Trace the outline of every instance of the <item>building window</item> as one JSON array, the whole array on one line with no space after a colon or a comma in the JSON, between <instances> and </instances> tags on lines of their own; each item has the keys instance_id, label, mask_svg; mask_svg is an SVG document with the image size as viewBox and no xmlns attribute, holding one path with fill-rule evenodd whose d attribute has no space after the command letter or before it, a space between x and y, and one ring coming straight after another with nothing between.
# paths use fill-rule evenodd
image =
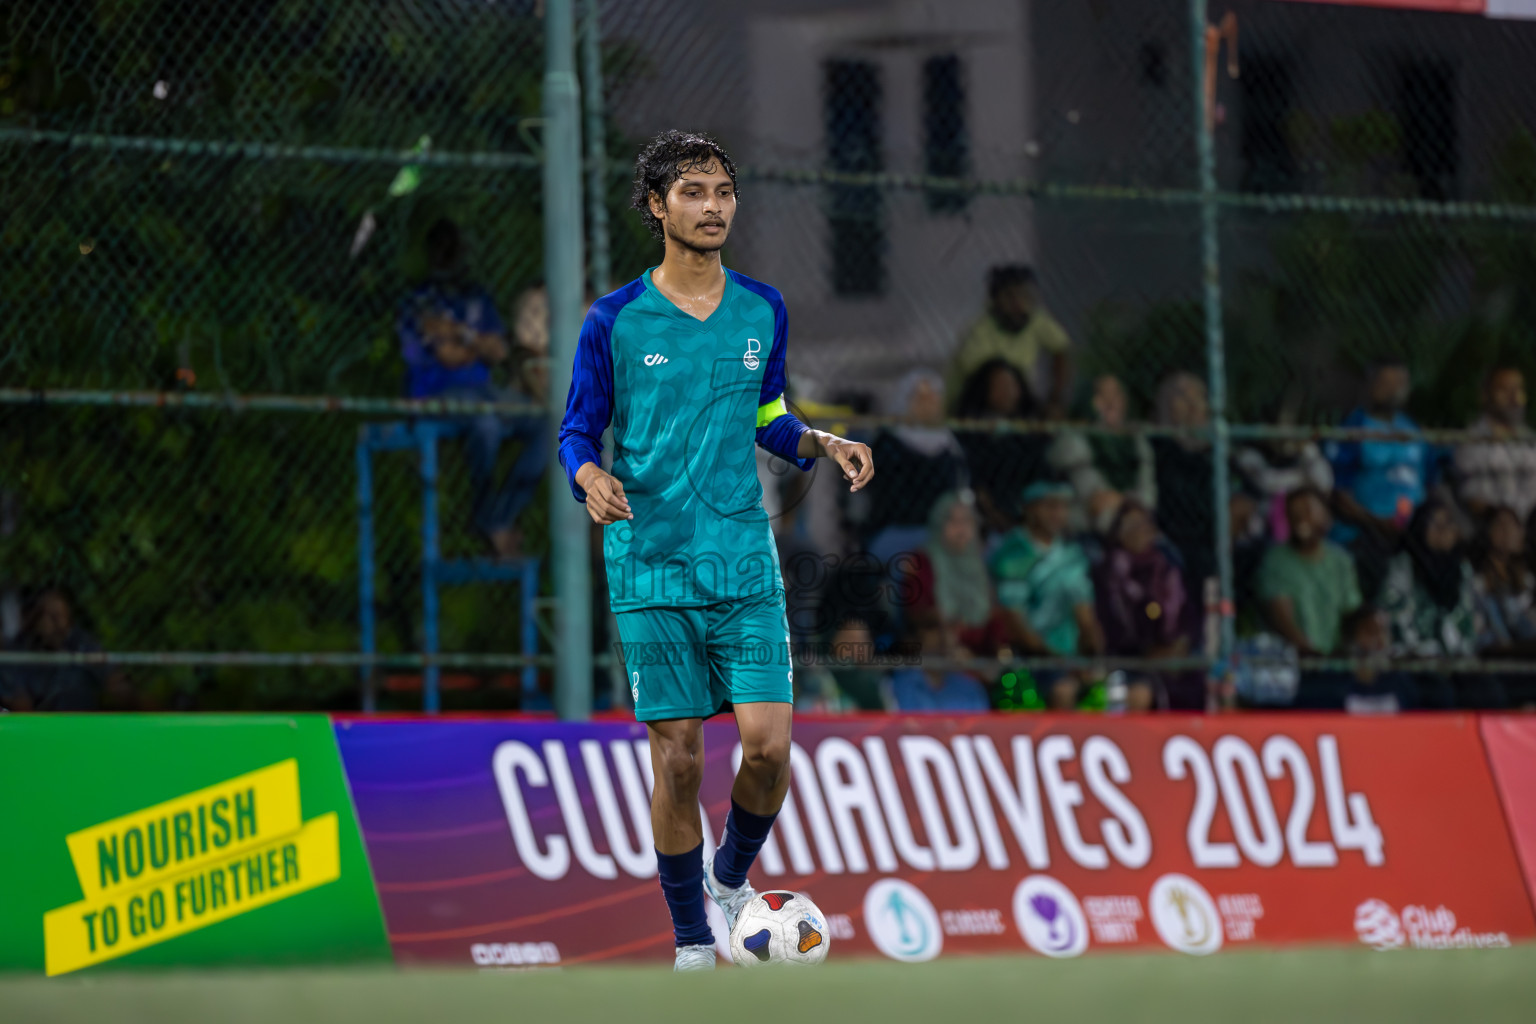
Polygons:
<instances>
[{"instance_id":1,"label":"building window","mask_svg":"<svg viewBox=\"0 0 1536 1024\"><path fill-rule=\"evenodd\" d=\"M965 90L960 59L954 55L930 57L923 65L923 115L925 174L930 177L959 179L965 177L969 170L968 136L965 117ZM925 192L927 208L935 213L955 213L965 210L969 200L967 193L949 189L930 189Z\"/></svg>"},{"instance_id":2,"label":"building window","mask_svg":"<svg viewBox=\"0 0 1536 1024\"><path fill-rule=\"evenodd\" d=\"M824 92L824 118L828 166L835 172L850 174L875 174L884 171L882 147L882 91L878 66L865 61L833 60L825 65ZM830 236L832 288L837 295L879 295L886 286L886 237L883 196L878 186L834 182L828 186L828 224Z\"/></svg>"},{"instance_id":3,"label":"building window","mask_svg":"<svg viewBox=\"0 0 1536 1024\"><path fill-rule=\"evenodd\" d=\"M1277 193L1293 191L1296 183L1297 165L1291 142L1288 123L1294 105L1294 89L1291 66L1288 60L1270 55L1244 52L1241 59L1242 120L1240 146L1242 161L1241 190L1249 192Z\"/></svg>"},{"instance_id":4,"label":"building window","mask_svg":"<svg viewBox=\"0 0 1536 1024\"><path fill-rule=\"evenodd\" d=\"M1401 157L1404 170L1416 181L1421 198L1439 201L1451 199L1457 194L1459 140L1457 128L1454 68L1446 61L1430 59L1411 59L1401 63L1398 68L1396 111L1401 129Z\"/></svg>"}]
</instances>

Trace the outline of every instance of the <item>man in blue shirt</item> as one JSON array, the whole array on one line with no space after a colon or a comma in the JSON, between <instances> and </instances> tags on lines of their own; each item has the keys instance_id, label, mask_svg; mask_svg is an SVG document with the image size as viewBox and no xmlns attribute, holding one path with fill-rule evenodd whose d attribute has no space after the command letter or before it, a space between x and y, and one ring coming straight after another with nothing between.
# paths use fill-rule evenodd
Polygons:
<instances>
[{"instance_id":1,"label":"man in blue shirt","mask_svg":"<svg viewBox=\"0 0 1536 1024\"><path fill-rule=\"evenodd\" d=\"M1434 464L1434 447L1422 440L1330 441L1324 448L1335 474L1334 506L1338 517L1332 536L1335 542L1351 547L1359 563L1362 587L1367 599L1372 599L1385 571L1386 562L1396 550L1402 530L1426 496ZM1412 389L1408 368L1401 360L1391 359L1375 363L1369 371L1365 402L1344 420L1343 427L1385 431L1417 435L1421 430L1404 411Z\"/></svg>"},{"instance_id":2,"label":"man in blue shirt","mask_svg":"<svg viewBox=\"0 0 1536 1024\"><path fill-rule=\"evenodd\" d=\"M404 301L398 317L398 331L407 372L407 395L412 398L433 398L485 402L528 401L530 396L500 389L492 381L492 367L505 362L510 354L503 323L488 292L466 280L465 248L458 226L444 218L432 225L425 238L430 277ZM475 493L474 523L501 558L519 554L520 538L514 522L531 499L548 461L544 418L537 414L506 416L487 414L464 418L466 450ZM496 458L503 442L520 439L523 449L501 488L495 486Z\"/></svg>"},{"instance_id":3,"label":"man in blue shirt","mask_svg":"<svg viewBox=\"0 0 1536 1024\"><path fill-rule=\"evenodd\" d=\"M755 892L745 878L788 791L793 676L779 562L756 471L754 442L807 470L816 456L832 457L855 492L874 475L868 446L808 428L788 412L784 401L787 312L779 291L722 266L720 255L737 212L736 169L722 147L706 136L669 130L651 141L638 156L632 203L665 249L662 263L593 305L582 328L560 439L560 457L574 494L603 529L607 576L637 718L647 724L654 769L653 830L660 883L673 920L677 970L711 969L716 957L705 913L705 890L732 924ZM698 796L704 759L701 720L732 706L743 746L724 835L710 864L704 864ZM611 423L615 450L611 474L601 468L600 437Z\"/></svg>"}]
</instances>

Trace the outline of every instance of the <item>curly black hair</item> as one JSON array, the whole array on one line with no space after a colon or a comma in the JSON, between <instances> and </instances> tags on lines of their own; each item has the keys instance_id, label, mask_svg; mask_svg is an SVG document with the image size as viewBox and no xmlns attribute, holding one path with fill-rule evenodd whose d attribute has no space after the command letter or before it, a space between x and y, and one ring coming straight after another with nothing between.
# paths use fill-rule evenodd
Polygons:
<instances>
[{"instance_id":1,"label":"curly black hair","mask_svg":"<svg viewBox=\"0 0 1536 1024\"><path fill-rule=\"evenodd\" d=\"M659 240L665 238L661 222L651 211L649 201L652 192L664 198L683 172L700 171L717 162L731 179L734 188L737 182L736 166L724 149L715 139L705 134L674 129L661 133L648 142L638 154L631 198L632 207L640 213L642 220L653 236Z\"/></svg>"}]
</instances>

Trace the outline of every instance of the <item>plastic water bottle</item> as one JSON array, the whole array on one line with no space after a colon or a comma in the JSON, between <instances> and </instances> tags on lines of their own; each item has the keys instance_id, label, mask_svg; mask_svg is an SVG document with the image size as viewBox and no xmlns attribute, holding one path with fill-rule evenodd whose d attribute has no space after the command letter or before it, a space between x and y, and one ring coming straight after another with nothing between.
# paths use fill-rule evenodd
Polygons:
<instances>
[{"instance_id":1,"label":"plastic water bottle","mask_svg":"<svg viewBox=\"0 0 1536 1024\"><path fill-rule=\"evenodd\" d=\"M1105 711L1109 714L1122 714L1127 710L1128 694L1127 676L1123 670L1115 670L1106 677L1106 696Z\"/></svg>"}]
</instances>

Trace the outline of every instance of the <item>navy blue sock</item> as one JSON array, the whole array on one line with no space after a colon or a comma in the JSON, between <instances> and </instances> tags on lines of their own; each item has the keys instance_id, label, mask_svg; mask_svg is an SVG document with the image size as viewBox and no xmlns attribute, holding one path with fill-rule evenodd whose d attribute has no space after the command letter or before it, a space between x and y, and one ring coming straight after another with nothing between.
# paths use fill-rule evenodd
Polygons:
<instances>
[{"instance_id":1,"label":"navy blue sock","mask_svg":"<svg viewBox=\"0 0 1536 1024\"><path fill-rule=\"evenodd\" d=\"M713 868L716 879L725 887L736 888L743 884L778 814L764 815L749 813L733 800L727 819L723 838L714 856Z\"/></svg>"},{"instance_id":2,"label":"navy blue sock","mask_svg":"<svg viewBox=\"0 0 1536 1024\"><path fill-rule=\"evenodd\" d=\"M670 911L674 927L676 945L714 944L714 937L707 920L703 884L703 844L684 854L668 855L657 851L658 874L662 890Z\"/></svg>"}]
</instances>

